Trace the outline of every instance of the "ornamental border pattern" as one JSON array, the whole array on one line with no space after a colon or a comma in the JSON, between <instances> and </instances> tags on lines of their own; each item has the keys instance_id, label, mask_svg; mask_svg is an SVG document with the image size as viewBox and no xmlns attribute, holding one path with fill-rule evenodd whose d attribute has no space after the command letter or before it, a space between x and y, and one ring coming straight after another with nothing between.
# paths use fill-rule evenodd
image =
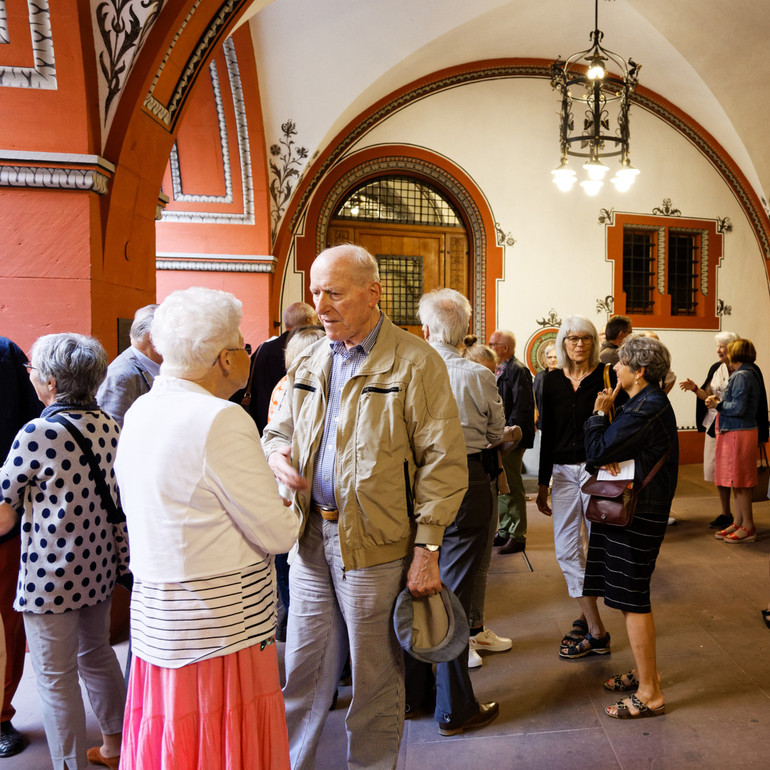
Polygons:
<instances>
[{"instance_id":1,"label":"ornamental border pattern","mask_svg":"<svg viewBox=\"0 0 770 770\"><path fill-rule=\"evenodd\" d=\"M466 215L470 225L473 253L474 333L483 339L485 335L486 321L486 256L487 240L482 217L477 205L468 192L447 170L422 159L405 156L388 156L363 162L352 169L338 180L325 197L319 213L316 235L316 253L320 253L325 247L327 232L336 206L344 194L364 178L386 171L416 172L424 175L451 193L457 204Z\"/></svg>"},{"instance_id":2,"label":"ornamental border pattern","mask_svg":"<svg viewBox=\"0 0 770 770\"><path fill-rule=\"evenodd\" d=\"M174 126L178 112L194 82L201 61L205 59L216 42L218 36L229 20L248 0L225 0L199 39L193 51L187 60L177 81L168 103L164 105L154 96L154 90L181 34L200 5L202 0L196 0L173 38L144 100L145 109L170 129Z\"/></svg>"},{"instance_id":3,"label":"ornamental border pattern","mask_svg":"<svg viewBox=\"0 0 770 770\"><path fill-rule=\"evenodd\" d=\"M208 272L266 273L275 273L275 263L236 261L222 261L191 259L169 259L156 257L156 270L177 271L186 270Z\"/></svg>"},{"instance_id":4,"label":"ornamental border pattern","mask_svg":"<svg viewBox=\"0 0 770 770\"><path fill-rule=\"evenodd\" d=\"M364 135L378 123L413 102L447 89L482 81L523 77L551 79L550 63L538 64L512 64L475 69L453 74L418 86L394 97L351 128L318 167L306 184L294 207L288 226L291 233L295 231L309 201L323 178L332 166ZM738 174L725 159L720 151L711 145L703 135L675 112L637 89L631 97L632 102L656 116L679 132L695 146L716 168L738 199L751 224L765 258L770 260L770 223L764 220L752 199L750 183L743 183Z\"/></svg>"},{"instance_id":5,"label":"ornamental border pattern","mask_svg":"<svg viewBox=\"0 0 770 770\"><path fill-rule=\"evenodd\" d=\"M162 221L204 224L233 224L254 225L256 221L249 137L242 83L234 44L230 36L222 43L233 100L243 193L243 213L164 211ZM225 165L227 179L231 177L229 150ZM220 123L220 135L224 129Z\"/></svg>"},{"instance_id":6,"label":"ornamental border pattern","mask_svg":"<svg viewBox=\"0 0 770 770\"><path fill-rule=\"evenodd\" d=\"M74 169L54 167L4 166L0 167L0 187L16 187L77 190L82 191L91 191L104 196L108 191L109 178L98 171L89 169Z\"/></svg>"},{"instance_id":7,"label":"ornamental border pattern","mask_svg":"<svg viewBox=\"0 0 770 770\"><path fill-rule=\"evenodd\" d=\"M7 23L6 0L0 0L0 44L9 44L10 40Z\"/></svg>"},{"instance_id":8,"label":"ornamental border pattern","mask_svg":"<svg viewBox=\"0 0 770 770\"><path fill-rule=\"evenodd\" d=\"M220 148L225 180L225 196L184 194L179 163L177 143L173 145L170 156L170 168L174 201L195 202L212 202L228 204L233 204L233 196L232 177L230 165L231 161L224 108L216 61L212 61L209 67L214 95L220 142Z\"/></svg>"},{"instance_id":9,"label":"ornamental border pattern","mask_svg":"<svg viewBox=\"0 0 770 770\"><path fill-rule=\"evenodd\" d=\"M30 30L32 39L33 67L0 66L0 87L34 88L44 90L57 90L57 82L53 41L50 20L50 12L48 0L28 0ZM7 22L4 30L8 38ZM5 13L5 3L3 2L2 12ZM10 42L9 39L2 42Z\"/></svg>"}]
</instances>

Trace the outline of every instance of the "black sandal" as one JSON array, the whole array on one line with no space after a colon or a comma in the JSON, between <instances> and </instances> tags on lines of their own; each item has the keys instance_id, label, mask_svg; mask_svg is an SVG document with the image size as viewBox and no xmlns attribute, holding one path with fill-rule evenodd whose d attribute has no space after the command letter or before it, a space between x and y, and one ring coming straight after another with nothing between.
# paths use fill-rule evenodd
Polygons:
<instances>
[{"instance_id":1,"label":"black sandal","mask_svg":"<svg viewBox=\"0 0 770 770\"><path fill-rule=\"evenodd\" d=\"M610 635L608 631L604 636L598 639L587 633L584 639L575 644L562 647L559 652L559 656L565 659L574 659L583 657L594 654L606 654L610 653Z\"/></svg>"},{"instance_id":2,"label":"black sandal","mask_svg":"<svg viewBox=\"0 0 770 770\"><path fill-rule=\"evenodd\" d=\"M637 689L639 684L632 670L625 674L615 674L610 679L603 681L603 687L612 692L625 692ZM624 682L624 678L628 683Z\"/></svg>"},{"instance_id":3,"label":"black sandal","mask_svg":"<svg viewBox=\"0 0 770 770\"><path fill-rule=\"evenodd\" d=\"M576 644L583 640L588 632L588 627L586 621L578 619L572 622L572 630L563 636L560 647L564 647L571 646Z\"/></svg>"},{"instance_id":4,"label":"black sandal","mask_svg":"<svg viewBox=\"0 0 770 770\"><path fill-rule=\"evenodd\" d=\"M612 718L621 719L634 719L655 717L665 714L665 704L655 708L651 708L638 699L636 695L632 695L629 699L622 699L615 703L616 715L609 712L610 707L605 709L605 713ZM629 706L626 702L626 700L637 710L636 713L631 713Z\"/></svg>"}]
</instances>

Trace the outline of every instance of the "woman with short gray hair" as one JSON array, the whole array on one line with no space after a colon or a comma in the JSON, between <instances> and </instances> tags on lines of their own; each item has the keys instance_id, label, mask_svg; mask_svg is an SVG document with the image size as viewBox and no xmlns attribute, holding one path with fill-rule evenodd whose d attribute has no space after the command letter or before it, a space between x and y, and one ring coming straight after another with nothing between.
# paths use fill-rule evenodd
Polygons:
<instances>
[{"instance_id":1,"label":"woman with short gray hair","mask_svg":"<svg viewBox=\"0 0 770 770\"><path fill-rule=\"evenodd\" d=\"M126 689L120 667L109 642L110 605L116 578L128 559L124 525L116 520L115 501L117 490L112 466L119 435L118 423L99 409L94 396L107 370L107 355L98 340L78 334L52 334L39 338L31 348L30 379L45 410L21 429L0 472L0 527L15 522L17 510L21 509L21 559L15 609L23 614L30 656L42 705L43 721L54 768L85 768L86 761L118 768ZM102 745L87 750L85 716L78 674L83 678L102 733ZM106 499L94 481L97 472L104 477Z\"/></svg>"},{"instance_id":2,"label":"woman with short gray hair","mask_svg":"<svg viewBox=\"0 0 770 770\"><path fill-rule=\"evenodd\" d=\"M728 344L740 338L735 332L721 331L714 336L717 346L716 351L718 359L710 368L702 386L698 387L694 381L688 378L679 383L680 389L696 394L696 427L699 432L704 432L703 471L705 481L715 482L715 463L716 441L715 424L717 413L715 408L709 409L706 405L706 399L713 395L721 399L730 376L727 352ZM730 504L730 492L719 489L721 512L708 526L720 530L731 525L733 520Z\"/></svg>"},{"instance_id":3,"label":"woman with short gray hair","mask_svg":"<svg viewBox=\"0 0 770 770\"><path fill-rule=\"evenodd\" d=\"M661 691L656 659L655 629L650 602L650 581L666 530L678 475L678 442L675 416L667 397L660 387L670 367L670 353L659 340L641 335L630 335L619 349L619 360L615 367L618 383L616 387L602 389L595 399L594 412L585 425L585 449L590 471L606 466L614 476L619 462L633 461L633 486L639 488L635 516L626 527L594 522L591 527L583 590L585 597L603 597L605 605L623 612L635 666L628 673L615 675L603 683L611 692L637 692L604 709L608 716L620 719L632 719L657 716L665 713L665 700ZM617 410L612 422L609 415L621 388L630 399Z\"/></svg>"},{"instance_id":4,"label":"woman with short gray hair","mask_svg":"<svg viewBox=\"0 0 770 770\"><path fill-rule=\"evenodd\" d=\"M288 740L275 646L275 589L270 554L286 552L297 538L298 517L282 504L273 475L267 465L254 421L242 407L227 400L247 382L250 364L240 329L243 305L230 293L197 287L169 294L156 311L151 336L164 362L150 392L140 397L127 413L115 464L133 545L131 564L134 581L131 608L132 663L129 682L122 767L133 770L154 770L162 766L222 770L233 767L288 767Z\"/></svg>"}]
</instances>

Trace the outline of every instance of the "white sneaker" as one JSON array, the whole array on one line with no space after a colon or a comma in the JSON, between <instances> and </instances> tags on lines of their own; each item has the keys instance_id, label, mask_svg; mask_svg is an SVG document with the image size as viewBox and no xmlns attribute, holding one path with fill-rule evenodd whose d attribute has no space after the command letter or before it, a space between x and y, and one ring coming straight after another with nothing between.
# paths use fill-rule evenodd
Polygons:
<instances>
[{"instance_id":1,"label":"white sneaker","mask_svg":"<svg viewBox=\"0 0 770 770\"><path fill-rule=\"evenodd\" d=\"M481 667L483 665L483 661L480 655L471 647L469 648L468 663L468 667L469 669Z\"/></svg>"},{"instance_id":2,"label":"white sneaker","mask_svg":"<svg viewBox=\"0 0 770 770\"><path fill-rule=\"evenodd\" d=\"M486 627L476 635L469 638L470 651L500 652L512 649L512 639L499 636Z\"/></svg>"}]
</instances>

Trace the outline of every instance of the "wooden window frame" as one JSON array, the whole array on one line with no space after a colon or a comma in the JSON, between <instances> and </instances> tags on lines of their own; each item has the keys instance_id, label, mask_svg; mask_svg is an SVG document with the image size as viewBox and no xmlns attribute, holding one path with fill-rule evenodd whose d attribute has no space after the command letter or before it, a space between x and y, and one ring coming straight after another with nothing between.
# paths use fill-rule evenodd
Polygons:
<instances>
[{"instance_id":1,"label":"wooden window frame","mask_svg":"<svg viewBox=\"0 0 770 770\"><path fill-rule=\"evenodd\" d=\"M713 220L615 213L613 224L607 226L607 259L613 263L614 313L629 316L634 327L658 329L684 329L719 330L720 320L717 315L716 272L723 256L723 235L717 231L717 223ZM626 312L626 295L623 288L623 238L625 230L635 230L656 231L657 266L653 288L653 313L637 314ZM697 235L699 240L701 267L695 295L696 309L693 315L672 315L669 290L668 237L670 232Z\"/></svg>"}]
</instances>

